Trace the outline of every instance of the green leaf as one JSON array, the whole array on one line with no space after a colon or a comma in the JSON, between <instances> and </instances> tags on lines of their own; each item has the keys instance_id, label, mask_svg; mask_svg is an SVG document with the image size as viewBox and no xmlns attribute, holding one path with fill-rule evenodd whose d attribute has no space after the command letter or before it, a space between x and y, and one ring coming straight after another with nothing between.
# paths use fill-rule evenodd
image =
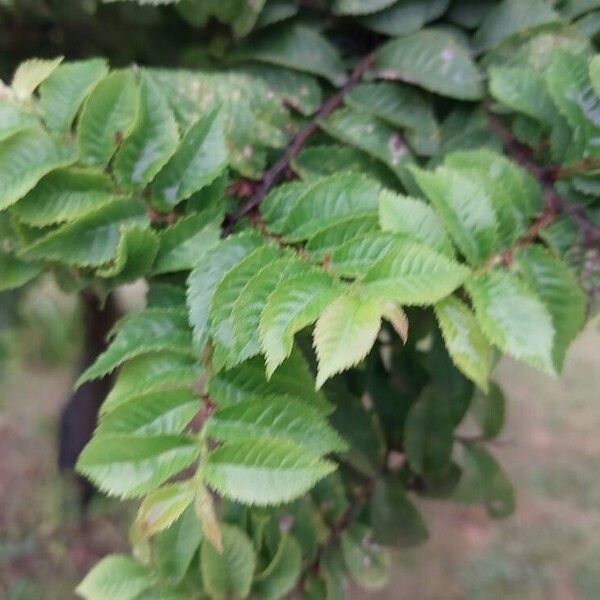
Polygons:
<instances>
[{"instance_id":1,"label":"green leaf","mask_svg":"<svg viewBox=\"0 0 600 600\"><path fill-rule=\"evenodd\" d=\"M85 381L101 377L108 373L126 361L141 355L162 350L179 353L193 355L191 344L192 340L185 313L166 309L147 309L138 313L134 313L121 321L114 337L108 349L98 356L96 360L80 377L76 385L81 385Z\"/></svg>"},{"instance_id":2,"label":"green leaf","mask_svg":"<svg viewBox=\"0 0 600 600\"><path fill-rule=\"evenodd\" d=\"M5 252L0 249L0 291L12 290L21 287L36 277L42 270L42 265L36 262L30 262L22 260L8 252Z\"/></svg>"},{"instance_id":3,"label":"green leaf","mask_svg":"<svg viewBox=\"0 0 600 600\"><path fill-rule=\"evenodd\" d=\"M479 426L485 439L492 439L498 436L504 426L506 411L506 401L503 393L499 386L492 382L488 394L476 393L473 397L470 410Z\"/></svg>"},{"instance_id":4,"label":"green leaf","mask_svg":"<svg viewBox=\"0 0 600 600\"><path fill-rule=\"evenodd\" d=\"M330 270L341 277L353 277L360 278L378 261L398 248L402 239L398 236L379 232L367 234L361 237L355 237L333 250L328 263Z\"/></svg>"},{"instance_id":5,"label":"green leaf","mask_svg":"<svg viewBox=\"0 0 600 600\"><path fill-rule=\"evenodd\" d=\"M335 47L315 29L306 27L302 25L281 25L260 33L234 51L230 57L234 60L249 60L269 63L296 70L319 75L326 78L335 85L343 85L345 78L345 69Z\"/></svg>"},{"instance_id":6,"label":"green leaf","mask_svg":"<svg viewBox=\"0 0 600 600\"><path fill-rule=\"evenodd\" d=\"M113 72L97 84L93 91L84 104L78 123L78 139L83 161L87 165L103 168L107 165L120 144L128 137L134 126L139 104L139 92L134 73L129 70L122 70Z\"/></svg>"},{"instance_id":7,"label":"green leaf","mask_svg":"<svg viewBox=\"0 0 600 600\"><path fill-rule=\"evenodd\" d=\"M502 270L494 270L467 283L467 288L472 299L478 321L485 335L504 352L524 361L551 374L555 373L552 357L552 352L555 333L550 314L540 301L522 282L516 275Z\"/></svg>"},{"instance_id":8,"label":"green leaf","mask_svg":"<svg viewBox=\"0 0 600 600\"><path fill-rule=\"evenodd\" d=\"M136 522L145 536L149 537L166 529L174 523L194 500L195 492L189 482L169 484L155 491L145 498L141 505L137 515Z\"/></svg>"},{"instance_id":9,"label":"green leaf","mask_svg":"<svg viewBox=\"0 0 600 600\"><path fill-rule=\"evenodd\" d=\"M193 328L194 341L197 348L201 348L206 341L208 329L210 309L214 293L217 286L226 274L232 268L254 249L260 246L262 242L259 236L247 233L235 236L231 236L210 248L207 252L202 262L198 264L190 274L187 285L187 302L189 313L189 320Z\"/></svg>"},{"instance_id":10,"label":"green leaf","mask_svg":"<svg viewBox=\"0 0 600 600\"><path fill-rule=\"evenodd\" d=\"M281 184L274 188L267 194L260 207L261 213L268 225L269 231L278 234L282 233L290 212L304 195L311 187L311 185L303 182L294 181Z\"/></svg>"},{"instance_id":11,"label":"green leaf","mask_svg":"<svg viewBox=\"0 0 600 600\"><path fill-rule=\"evenodd\" d=\"M554 256L547 250L541 246L530 246L519 251L517 261L526 282L532 291L540 298L551 317L555 333L552 355L554 366L558 372L562 369L566 352L570 344L583 327L586 319L586 296L573 272L569 269L565 262Z\"/></svg>"},{"instance_id":12,"label":"green leaf","mask_svg":"<svg viewBox=\"0 0 600 600\"><path fill-rule=\"evenodd\" d=\"M62 226L30 245L24 252L27 257L58 261L66 264L87 267L100 266L117 257L123 227L144 226L148 222L144 204L137 200L125 199L116 199L83 216L77 220Z\"/></svg>"},{"instance_id":13,"label":"green leaf","mask_svg":"<svg viewBox=\"0 0 600 600\"><path fill-rule=\"evenodd\" d=\"M55 169L66 166L75 162L77 158L75 151L69 144L61 143L39 130L30 129L16 133L0 143L0 211L12 205L34 187L42 177Z\"/></svg>"},{"instance_id":14,"label":"green leaf","mask_svg":"<svg viewBox=\"0 0 600 600\"><path fill-rule=\"evenodd\" d=\"M36 227L42 227L75 220L109 202L113 197L113 186L111 180L106 174L93 170L70 168L72 169L59 169L48 174L26 195L13 207L12 211L21 222Z\"/></svg>"},{"instance_id":15,"label":"green leaf","mask_svg":"<svg viewBox=\"0 0 600 600\"><path fill-rule=\"evenodd\" d=\"M263 600L278 600L285 597L294 587L301 574L302 560L302 552L300 546L293 536L287 534L282 536L276 552L271 561L264 570L256 575L253 590L257 597Z\"/></svg>"},{"instance_id":16,"label":"green leaf","mask_svg":"<svg viewBox=\"0 0 600 600\"><path fill-rule=\"evenodd\" d=\"M152 197L160 208L169 209L211 183L223 172L227 165L228 155L224 134L224 125L220 107L216 106L195 123L185 134L176 152L157 176L152 185Z\"/></svg>"},{"instance_id":17,"label":"green leaf","mask_svg":"<svg viewBox=\"0 0 600 600\"><path fill-rule=\"evenodd\" d=\"M233 324L234 346L230 359L230 364L234 364L248 359L261 352L260 335L257 325L268 298L278 285L288 279L309 271L308 265L294 256L289 256L277 260L264 267L249 280L241 291L233 306L231 315Z\"/></svg>"},{"instance_id":18,"label":"green leaf","mask_svg":"<svg viewBox=\"0 0 600 600\"><path fill-rule=\"evenodd\" d=\"M406 305L434 304L452 293L467 279L469 272L467 268L419 244L411 242L398 242L398 248L383 258L372 267L361 281L362 287L369 296L388 299Z\"/></svg>"},{"instance_id":19,"label":"green leaf","mask_svg":"<svg viewBox=\"0 0 600 600\"><path fill-rule=\"evenodd\" d=\"M457 367L468 377L476 383L481 390L488 392L488 382L493 360L493 352L491 347L481 330L472 311L461 301L454 297L449 297L435 305L435 313L449 353Z\"/></svg>"},{"instance_id":20,"label":"green leaf","mask_svg":"<svg viewBox=\"0 0 600 600\"><path fill-rule=\"evenodd\" d=\"M379 332L383 310L381 302L375 298L366 298L357 291L349 291L335 300L329 305L318 319L314 332L314 344L319 365L316 384L319 389L328 378L355 365L364 359L372 347Z\"/></svg>"},{"instance_id":21,"label":"green leaf","mask_svg":"<svg viewBox=\"0 0 600 600\"><path fill-rule=\"evenodd\" d=\"M448 0L402 0L384 10L362 18L359 23L376 32L394 37L403 36L417 32L427 23L440 17L446 10L448 6Z\"/></svg>"},{"instance_id":22,"label":"green leaf","mask_svg":"<svg viewBox=\"0 0 600 600\"><path fill-rule=\"evenodd\" d=\"M0 100L0 142L12 136L13 134L23 130L34 127L39 124L34 115L24 110L21 106L6 99Z\"/></svg>"},{"instance_id":23,"label":"green leaf","mask_svg":"<svg viewBox=\"0 0 600 600\"><path fill-rule=\"evenodd\" d=\"M77 462L77 471L88 478L100 489L108 494L125 498L130 498L142 496L150 492L194 462L198 455L199 449L195 442L184 437L174 436L137 437L129 435L104 435L94 437L83 450Z\"/></svg>"},{"instance_id":24,"label":"green leaf","mask_svg":"<svg viewBox=\"0 0 600 600\"><path fill-rule=\"evenodd\" d=\"M147 567L124 555L109 555L96 564L77 588L76 593L86 600L133 600L149 588L152 584L151 576Z\"/></svg>"},{"instance_id":25,"label":"green leaf","mask_svg":"<svg viewBox=\"0 0 600 600\"><path fill-rule=\"evenodd\" d=\"M96 431L96 435L119 434L126 434L138 436L146 436L168 434L178 434L182 432L200 409L200 399L194 391L184 388L150 392L135 398L130 398L123 404L102 417Z\"/></svg>"},{"instance_id":26,"label":"green leaf","mask_svg":"<svg viewBox=\"0 0 600 600\"><path fill-rule=\"evenodd\" d=\"M95 58L90 60L74 61L59 65L40 87L40 104L46 124L51 130L62 131L69 130L83 102L100 80L108 74L108 67L105 59Z\"/></svg>"},{"instance_id":27,"label":"green leaf","mask_svg":"<svg viewBox=\"0 0 600 600\"><path fill-rule=\"evenodd\" d=\"M333 300L342 293L343 287L332 280L331 276L320 270L315 270L293 278L281 284L277 288L268 298L260 318L260 333L262 349L266 357L266 369L268 377L271 377L277 368L292 352L294 334L314 322Z\"/></svg>"},{"instance_id":28,"label":"green leaf","mask_svg":"<svg viewBox=\"0 0 600 600\"><path fill-rule=\"evenodd\" d=\"M463 474L455 494L457 500L466 504L484 503L489 515L494 518L505 518L515 511L515 497L513 487L494 458L484 447L473 444L463 444L464 454Z\"/></svg>"},{"instance_id":29,"label":"green leaf","mask_svg":"<svg viewBox=\"0 0 600 600\"><path fill-rule=\"evenodd\" d=\"M200 562L203 582L211 599L216 600L242 599L248 597L256 565L256 557L254 549L250 540L246 534L236 527L224 524L222 529L224 547L222 553L218 553L212 545L205 540L202 544Z\"/></svg>"},{"instance_id":30,"label":"green leaf","mask_svg":"<svg viewBox=\"0 0 600 600\"><path fill-rule=\"evenodd\" d=\"M11 83L11 87L16 96L20 100L25 100L29 99L38 86L52 74L62 61L64 57L60 57L53 59L31 59L21 63L16 70Z\"/></svg>"},{"instance_id":31,"label":"green leaf","mask_svg":"<svg viewBox=\"0 0 600 600\"><path fill-rule=\"evenodd\" d=\"M357 15L373 13L385 9L393 4L398 0L335 0L333 7L334 14L343 15Z\"/></svg>"},{"instance_id":32,"label":"green leaf","mask_svg":"<svg viewBox=\"0 0 600 600\"><path fill-rule=\"evenodd\" d=\"M370 503L371 522L373 527L373 538L375 542L388 546L408 547L424 543L429 535L422 517L412 502L408 499L406 492L399 479L391 474L383 478L377 479Z\"/></svg>"},{"instance_id":33,"label":"green leaf","mask_svg":"<svg viewBox=\"0 0 600 600\"><path fill-rule=\"evenodd\" d=\"M389 553L373 541L371 530L363 525L353 524L341 534L341 544L344 560L349 573L358 584L368 590L379 590L386 586L389 580L391 561Z\"/></svg>"},{"instance_id":34,"label":"green leaf","mask_svg":"<svg viewBox=\"0 0 600 600\"><path fill-rule=\"evenodd\" d=\"M404 449L407 461L413 471L422 475L433 474L446 470L450 464L454 440L453 433L453 425L449 406L447 399L436 393L425 393L424 397L412 406L407 417L404 430Z\"/></svg>"},{"instance_id":35,"label":"green leaf","mask_svg":"<svg viewBox=\"0 0 600 600\"><path fill-rule=\"evenodd\" d=\"M380 119L366 112L362 112L351 108L342 108L337 110L325 120L321 121L320 125L328 134L346 144L359 148L371 156L380 160L399 176L403 174L405 166L413 161L412 156L404 140L395 127Z\"/></svg>"},{"instance_id":36,"label":"green leaf","mask_svg":"<svg viewBox=\"0 0 600 600\"><path fill-rule=\"evenodd\" d=\"M311 187L301 196L297 199L294 205L290 210L281 230L288 242L300 241L311 237L325 228L346 220L351 217L366 216L377 210L377 204L380 187L376 182L359 174L342 173L321 180Z\"/></svg>"},{"instance_id":37,"label":"green leaf","mask_svg":"<svg viewBox=\"0 0 600 600\"><path fill-rule=\"evenodd\" d=\"M453 238L460 251L472 265L477 265L484 261L493 253L496 243L496 232L497 226L495 213L490 196L487 191L476 178L470 178L467 173L440 166L434 173L414 168L412 172L417 183L432 203L439 217Z\"/></svg>"},{"instance_id":38,"label":"green leaf","mask_svg":"<svg viewBox=\"0 0 600 600\"><path fill-rule=\"evenodd\" d=\"M451 34L441 30L422 30L416 33L390 41L382 46L377 52L375 68L379 78L398 80L417 85L440 95L463 100L479 100L483 94L482 75L467 50Z\"/></svg>"},{"instance_id":39,"label":"green leaf","mask_svg":"<svg viewBox=\"0 0 600 600\"><path fill-rule=\"evenodd\" d=\"M182 515L169 528L158 533L155 538L156 556L156 563L159 574L171 584L177 584L184 578L200 545L203 536L198 518L191 507L184 511Z\"/></svg>"},{"instance_id":40,"label":"green leaf","mask_svg":"<svg viewBox=\"0 0 600 600\"><path fill-rule=\"evenodd\" d=\"M124 142L116 155L113 170L117 181L126 189L140 190L145 187L168 161L175 152L179 142L178 127L173 114L161 90L153 81L149 75L143 73L140 90L140 102L136 122L130 135Z\"/></svg>"},{"instance_id":41,"label":"green leaf","mask_svg":"<svg viewBox=\"0 0 600 600\"><path fill-rule=\"evenodd\" d=\"M116 381L101 407L101 414L109 413L129 400L148 393L157 391L183 387L192 388L201 377L201 369L193 357L171 351L157 351L143 354L128 361L121 369Z\"/></svg>"},{"instance_id":42,"label":"green leaf","mask_svg":"<svg viewBox=\"0 0 600 600\"><path fill-rule=\"evenodd\" d=\"M498 45L512 37L518 34L522 35L545 26L558 24L560 20L559 14L545 0L529 0L525 3L520 0L503 0L489 12L474 36L474 44L479 51L486 50Z\"/></svg>"},{"instance_id":43,"label":"green leaf","mask_svg":"<svg viewBox=\"0 0 600 600\"><path fill-rule=\"evenodd\" d=\"M246 504L271 505L288 502L304 494L317 482L335 469L334 463L316 457L294 444L264 440L260 445L252 442L229 443L212 452L202 468L205 481L218 493L232 500Z\"/></svg>"},{"instance_id":44,"label":"green leaf","mask_svg":"<svg viewBox=\"0 0 600 600\"><path fill-rule=\"evenodd\" d=\"M210 327L212 336L215 343L214 357L218 370L229 360L235 341L233 319L233 308L242 291L250 279L266 265L270 264L281 255L280 250L273 245L265 245L254 250L245 257L225 275L217 286L212 300L210 316Z\"/></svg>"},{"instance_id":45,"label":"green leaf","mask_svg":"<svg viewBox=\"0 0 600 600\"><path fill-rule=\"evenodd\" d=\"M433 209L421 200L394 193L385 189L380 192L379 203L379 224L383 231L401 234L420 242L446 255L453 255L452 245L438 217Z\"/></svg>"},{"instance_id":46,"label":"green leaf","mask_svg":"<svg viewBox=\"0 0 600 600\"><path fill-rule=\"evenodd\" d=\"M253 441L258 445L267 440L285 443L291 442L316 455L322 455L336 451L343 451L346 447L342 439L329 426L318 409L303 400L286 397L268 397L257 400L251 400L220 409L209 419L205 426L206 433L220 441L231 442Z\"/></svg>"}]
</instances>

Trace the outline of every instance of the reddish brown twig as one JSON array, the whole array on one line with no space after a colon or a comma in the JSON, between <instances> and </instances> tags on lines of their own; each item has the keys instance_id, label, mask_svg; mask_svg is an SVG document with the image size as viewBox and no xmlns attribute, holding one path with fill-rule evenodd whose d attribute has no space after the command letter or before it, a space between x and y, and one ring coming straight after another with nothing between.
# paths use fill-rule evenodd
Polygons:
<instances>
[{"instance_id":1,"label":"reddish brown twig","mask_svg":"<svg viewBox=\"0 0 600 600\"><path fill-rule=\"evenodd\" d=\"M361 80L374 61L374 54L371 53L360 61L344 85L339 91L327 99L317 112L314 118L302 129L296 134L287 150L279 160L269 169L265 172L253 195L240 208L226 216L223 226L223 236L229 235L239 220L246 216L259 206L266 195L282 178L289 167L291 162L298 154L307 142L314 134L318 130L319 122L329 116L342 104L346 94L354 88Z\"/></svg>"}]
</instances>

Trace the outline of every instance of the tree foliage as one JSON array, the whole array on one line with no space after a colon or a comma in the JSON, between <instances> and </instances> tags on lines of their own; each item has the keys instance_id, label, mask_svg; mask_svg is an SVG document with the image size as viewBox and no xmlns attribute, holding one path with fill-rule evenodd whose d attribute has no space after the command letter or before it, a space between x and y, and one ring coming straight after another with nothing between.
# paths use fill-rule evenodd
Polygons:
<instances>
[{"instance_id":1,"label":"tree foliage","mask_svg":"<svg viewBox=\"0 0 600 600\"><path fill-rule=\"evenodd\" d=\"M201 30L203 44L182 42L176 61L196 68L116 66L100 58L26 60L0 90L0 291L22 287L48 271L69 293L90 290L104 298L120 285L144 278L148 285L147 307L124 317L112 331L109 347L80 378L77 385L118 370L115 385L102 407L97 431L79 459L78 470L108 495L139 500L140 509L131 531L133 558L117 554L103 559L77 588L86 599L189 598L343 598L348 577L370 590L386 585L390 567L389 546L411 546L427 539L427 528L417 509L420 496L483 504L492 518L508 516L516 504L513 488L485 443L502 432L505 400L491 373L503 353L552 375L560 372L568 347L594 309L597 298L599 225L600 58L593 53L600 17L599 3L501 0L497 2L429 1L160 0L91 7L100 23L109 9L123 22L127 14L146 15L160 26ZM456 431L473 418L481 433L468 438Z\"/></svg>"}]
</instances>

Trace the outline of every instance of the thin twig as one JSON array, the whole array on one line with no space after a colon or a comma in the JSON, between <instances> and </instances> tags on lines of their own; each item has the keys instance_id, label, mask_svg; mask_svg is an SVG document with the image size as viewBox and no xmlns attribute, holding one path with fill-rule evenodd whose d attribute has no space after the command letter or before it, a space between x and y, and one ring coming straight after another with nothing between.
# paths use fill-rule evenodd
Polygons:
<instances>
[{"instance_id":1,"label":"thin twig","mask_svg":"<svg viewBox=\"0 0 600 600\"><path fill-rule=\"evenodd\" d=\"M328 117L342 104L347 93L353 89L361 80L374 61L374 54L372 53L362 59L358 64L344 85L322 105L311 122L298 132L284 154L271 168L266 171L252 196L237 210L227 215L223 227L223 235L227 236L233 229L239 220L245 217L258 207L268 193L282 178L289 167L291 162L298 154L307 142L318 129L320 121Z\"/></svg>"}]
</instances>

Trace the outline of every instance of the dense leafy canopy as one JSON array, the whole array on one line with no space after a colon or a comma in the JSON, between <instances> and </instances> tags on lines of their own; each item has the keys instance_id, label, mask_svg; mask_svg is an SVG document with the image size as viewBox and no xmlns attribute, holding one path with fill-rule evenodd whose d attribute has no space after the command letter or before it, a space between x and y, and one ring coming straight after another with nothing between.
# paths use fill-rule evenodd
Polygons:
<instances>
[{"instance_id":1,"label":"dense leafy canopy","mask_svg":"<svg viewBox=\"0 0 600 600\"><path fill-rule=\"evenodd\" d=\"M0 290L18 289L49 271L68 292L91 291L104 298L122 284L144 279L149 284L146 308L123 318L113 330L109 347L80 378L78 384L119 370L93 438L79 458L78 470L109 495L142 500L132 532L135 559L120 554L103 559L82 582L77 592L87 600L284 598L294 589L305 598L343 599L348 576L370 591L386 585L390 564L388 547L421 544L429 534L416 506L419 495L483 504L492 518L509 515L515 504L513 488L484 443L501 433L506 403L491 374L502 352L553 375L561 370L568 347L596 306L600 209L600 57L593 54L600 27L600 3L569 1L316 0L311 9L291 0L139 0L156 22L178 20L202 31L203 45L183 48L176 61L196 68L110 67L104 59L33 59L22 63L0 89ZM455 431L471 418L481 432L470 438ZM294 141L282 169L267 171Z\"/></svg>"}]
</instances>

